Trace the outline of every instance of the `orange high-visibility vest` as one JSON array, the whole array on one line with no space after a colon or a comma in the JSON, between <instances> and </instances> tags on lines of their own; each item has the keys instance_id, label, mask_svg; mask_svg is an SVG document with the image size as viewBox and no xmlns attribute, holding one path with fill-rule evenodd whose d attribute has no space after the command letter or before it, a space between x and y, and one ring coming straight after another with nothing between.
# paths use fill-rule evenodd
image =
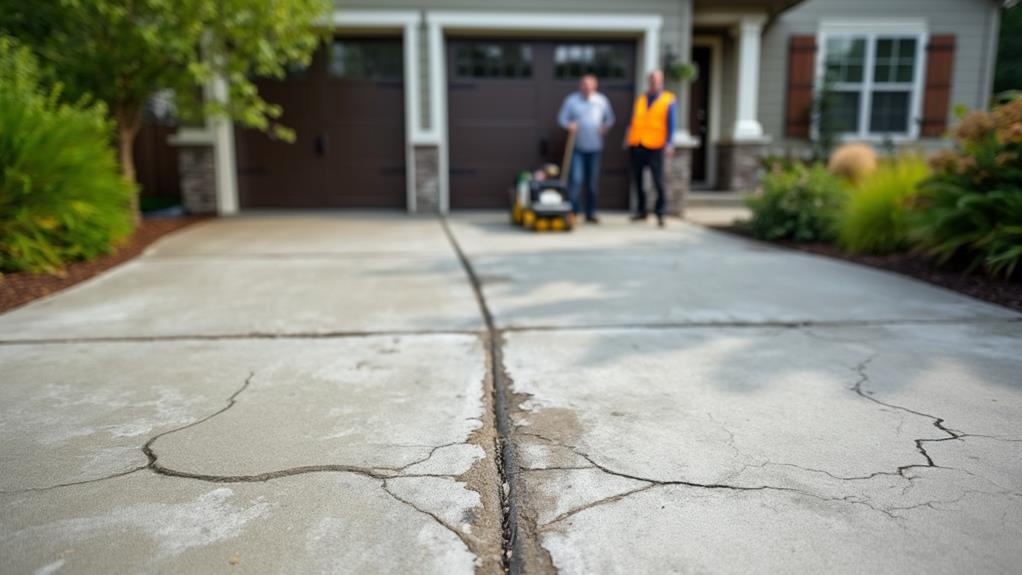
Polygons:
<instances>
[{"instance_id":1,"label":"orange high-visibility vest","mask_svg":"<svg viewBox=\"0 0 1022 575\"><path fill-rule=\"evenodd\" d=\"M628 134L628 145L633 147L640 145L648 149L661 149L668 143L668 118L670 106L675 102L675 96L667 91L663 91L653 103L652 107L648 107L646 93L640 95L635 101L631 123Z\"/></svg>"}]
</instances>

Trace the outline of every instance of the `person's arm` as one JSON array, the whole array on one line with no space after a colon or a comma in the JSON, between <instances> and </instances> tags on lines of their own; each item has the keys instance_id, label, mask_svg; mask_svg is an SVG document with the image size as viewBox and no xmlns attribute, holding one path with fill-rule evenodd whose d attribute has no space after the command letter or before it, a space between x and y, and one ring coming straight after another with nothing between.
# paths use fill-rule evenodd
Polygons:
<instances>
[{"instance_id":1,"label":"person's arm","mask_svg":"<svg viewBox=\"0 0 1022 575\"><path fill-rule=\"evenodd\" d=\"M667 136L665 146L665 153L669 156L673 155L674 148L673 147L673 135L675 131L676 121L676 100L670 104L669 108L667 126Z\"/></svg>"},{"instance_id":2,"label":"person's arm","mask_svg":"<svg viewBox=\"0 0 1022 575\"><path fill-rule=\"evenodd\" d=\"M558 115L558 122L561 127L568 130L571 122L570 114L570 110L572 95L568 95L563 102Z\"/></svg>"},{"instance_id":3,"label":"person's arm","mask_svg":"<svg viewBox=\"0 0 1022 575\"><path fill-rule=\"evenodd\" d=\"M612 106L608 99L604 98L604 100L606 103L606 110L602 127L604 133L608 132L613 126L616 120Z\"/></svg>"},{"instance_id":4,"label":"person's arm","mask_svg":"<svg viewBox=\"0 0 1022 575\"><path fill-rule=\"evenodd\" d=\"M676 101L671 103L670 107L669 107L667 131L667 143L668 147L672 147L672 140L676 125Z\"/></svg>"}]
</instances>

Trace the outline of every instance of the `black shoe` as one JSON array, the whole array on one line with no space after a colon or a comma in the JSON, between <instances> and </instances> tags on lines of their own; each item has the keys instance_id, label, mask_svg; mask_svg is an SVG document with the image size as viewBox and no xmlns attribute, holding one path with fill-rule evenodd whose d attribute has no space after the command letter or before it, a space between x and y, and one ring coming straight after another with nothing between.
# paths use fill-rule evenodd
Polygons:
<instances>
[{"instance_id":1,"label":"black shoe","mask_svg":"<svg viewBox=\"0 0 1022 575\"><path fill-rule=\"evenodd\" d=\"M586 216L585 221L586 223L595 224L599 224L600 220L595 216Z\"/></svg>"},{"instance_id":2,"label":"black shoe","mask_svg":"<svg viewBox=\"0 0 1022 575\"><path fill-rule=\"evenodd\" d=\"M639 214L631 216L630 220L633 222L642 222L647 220L647 214Z\"/></svg>"},{"instance_id":3,"label":"black shoe","mask_svg":"<svg viewBox=\"0 0 1022 575\"><path fill-rule=\"evenodd\" d=\"M657 215L657 222L658 226L662 228L665 227L665 223L664 218L662 215Z\"/></svg>"}]
</instances>

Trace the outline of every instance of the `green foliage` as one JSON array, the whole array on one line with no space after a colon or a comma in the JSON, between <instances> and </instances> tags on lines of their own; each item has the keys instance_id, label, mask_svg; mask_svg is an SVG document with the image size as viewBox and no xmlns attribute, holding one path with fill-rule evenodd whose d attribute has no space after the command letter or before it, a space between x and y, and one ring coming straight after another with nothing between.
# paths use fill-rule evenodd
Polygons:
<instances>
[{"instance_id":1,"label":"green foliage","mask_svg":"<svg viewBox=\"0 0 1022 575\"><path fill-rule=\"evenodd\" d=\"M920 186L918 215L913 224L913 236L918 246L942 261L958 260L968 263L971 268L982 266L993 276L1012 276L1022 258L1022 98L1010 103L997 107L990 113L975 111L965 116L955 130L955 149L946 151L933 159L934 175Z\"/></svg>"},{"instance_id":2,"label":"green foliage","mask_svg":"<svg viewBox=\"0 0 1022 575\"><path fill-rule=\"evenodd\" d=\"M67 261L88 259L107 252L133 229L130 202L135 190L119 175L110 143L110 127L101 104L59 103L59 89L43 90L38 85L40 73L29 51L0 36L0 271L56 271Z\"/></svg>"},{"instance_id":3,"label":"green foliage","mask_svg":"<svg viewBox=\"0 0 1022 575\"><path fill-rule=\"evenodd\" d=\"M800 242L828 241L833 238L834 223L847 197L847 191L843 182L829 172L825 166L818 164L810 165L794 164L789 167L777 165L763 179L763 194L748 198L747 203L754 215L747 225L750 232L758 238L768 240L789 239Z\"/></svg>"},{"instance_id":4,"label":"green foliage","mask_svg":"<svg viewBox=\"0 0 1022 575\"><path fill-rule=\"evenodd\" d=\"M316 19L325 16L331 6L330 0L31 0L0 0L0 32L11 34L31 47L54 76L63 82L71 99L88 94L107 104L122 133L136 130L146 100L158 90L174 89L177 105L184 119L193 121L203 115L228 115L242 125L264 130L286 138L294 135L276 121L282 109L261 99L253 82L256 77L283 77L289 64L307 64L321 37L314 27ZM226 79L227 101L201 101L201 89L217 76Z\"/></svg>"},{"instance_id":5,"label":"green foliage","mask_svg":"<svg viewBox=\"0 0 1022 575\"><path fill-rule=\"evenodd\" d=\"M924 158L916 156L904 156L892 162L882 162L876 171L856 185L838 219L838 243L843 249L857 253L887 254L907 248L909 231L909 212L916 188L930 173Z\"/></svg>"}]
</instances>

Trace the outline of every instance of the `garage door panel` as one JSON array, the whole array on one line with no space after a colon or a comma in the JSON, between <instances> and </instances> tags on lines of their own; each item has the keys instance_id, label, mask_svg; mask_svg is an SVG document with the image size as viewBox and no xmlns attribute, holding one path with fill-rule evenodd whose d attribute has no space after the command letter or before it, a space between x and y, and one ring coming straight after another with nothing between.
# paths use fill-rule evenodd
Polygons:
<instances>
[{"instance_id":1,"label":"garage door panel","mask_svg":"<svg viewBox=\"0 0 1022 575\"><path fill-rule=\"evenodd\" d=\"M406 203L404 97L400 39L372 38L338 38L318 51L307 69L293 72L286 80L262 80L258 82L261 94L268 100L283 107L282 123L296 131L296 141L291 144L274 141L257 131L238 129L236 141L240 200L243 208L301 208L334 207L402 208Z\"/></svg>"},{"instance_id":2,"label":"garage door panel","mask_svg":"<svg viewBox=\"0 0 1022 575\"><path fill-rule=\"evenodd\" d=\"M403 139L403 130L401 126L343 125L332 124L328 126L324 126L321 133L326 137L327 152L326 156L335 160L349 158L361 163L374 164L404 163L403 153L399 159L394 152L393 141Z\"/></svg>"},{"instance_id":3,"label":"garage door panel","mask_svg":"<svg viewBox=\"0 0 1022 575\"><path fill-rule=\"evenodd\" d=\"M452 139L457 139L460 145L451 149L450 157L452 162L469 162L473 164L492 162L506 162L512 157L528 163L535 161L539 145L534 137L535 131L533 124L522 126L507 126L497 131L488 126L472 127L458 127L452 135ZM520 165L517 169L530 168L530 165Z\"/></svg>"},{"instance_id":4,"label":"garage door panel","mask_svg":"<svg viewBox=\"0 0 1022 575\"><path fill-rule=\"evenodd\" d=\"M491 120L499 118L505 120L519 119L530 120L536 116L537 110L535 87L532 82L526 83L519 82L511 83L487 83L479 82L468 87L456 88L457 84L450 85L448 95L450 108L456 112L450 116L455 117L460 121L472 119Z\"/></svg>"}]
</instances>

